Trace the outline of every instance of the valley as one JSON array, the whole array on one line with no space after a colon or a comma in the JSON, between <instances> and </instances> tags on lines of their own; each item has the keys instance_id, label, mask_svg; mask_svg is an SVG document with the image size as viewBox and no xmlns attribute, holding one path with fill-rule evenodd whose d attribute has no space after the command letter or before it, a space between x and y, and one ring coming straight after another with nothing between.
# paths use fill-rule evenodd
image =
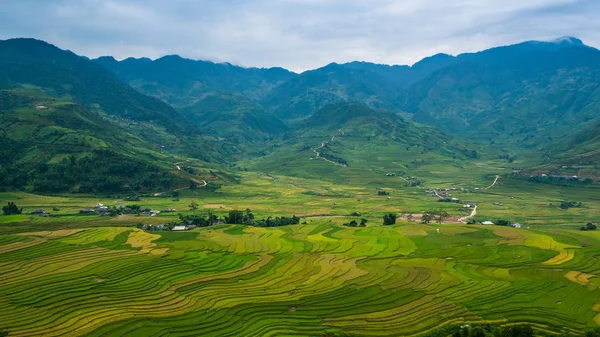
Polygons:
<instances>
[{"instance_id":1,"label":"valley","mask_svg":"<svg viewBox=\"0 0 600 337\"><path fill-rule=\"evenodd\" d=\"M525 324L538 336L587 336L600 325L600 266L598 262L600 210L599 92L600 52L576 39L547 42L534 41L454 56L438 54L408 66L388 66L364 62L334 63L298 74L281 68L249 68L172 56L155 59L85 58L36 39L0 40L0 200L4 212L0 220L0 336L420 336L443 337L460 334L472 326L498 330Z\"/></svg>"}]
</instances>

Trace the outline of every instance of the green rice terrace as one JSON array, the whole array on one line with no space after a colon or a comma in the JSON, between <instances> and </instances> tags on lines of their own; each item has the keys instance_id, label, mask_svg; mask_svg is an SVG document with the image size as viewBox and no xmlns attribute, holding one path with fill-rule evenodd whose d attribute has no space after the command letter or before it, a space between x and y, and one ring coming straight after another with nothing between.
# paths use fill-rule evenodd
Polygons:
<instances>
[{"instance_id":1,"label":"green rice terrace","mask_svg":"<svg viewBox=\"0 0 600 337\"><path fill-rule=\"evenodd\" d=\"M402 336L415 335L448 336L452 327L481 324L502 326L527 322L538 335L569 333L576 336L600 324L600 264L600 231L580 231L579 219L599 219L597 188L585 187L560 188L502 177L488 190L450 190L453 196L478 205L478 212L468 222L458 203L440 202L423 187L407 187L403 178L382 176L380 183L372 176L373 186L347 185L321 180L241 173L241 183L214 189L181 190L177 198L162 196L144 197L136 201L88 195L64 196L45 196L16 192L0 193L2 204L12 201L24 208L22 214L0 216L0 332L13 336ZM154 230L146 225L178 222L178 213L128 214L117 216L80 215L82 209L100 202L110 206L138 204L153 210L177 209L182 217L213 213L221 219L234 209L251 208L257 219L298 215L301 223L276 228L222 223L180 231ZM421 223L419 213L436 207L449 213L442 223ZM523 227L481 226L479 222L505 218L523 223ZM383 226L382 216L389 213L398 213L397 224ZM477 176L472 186L491 185L494 176ZM561 208L560 200L583 200L577 207ZM366 219L366 227L348 227L348 221ZM431 188L446 185L445 179L431 180ZM48 210L49 216L26 214L38 209ZM199 208L193 212L188 207L193 201ZM411 222L407 220L408 212L415 213Z\"/></svg>"}]
</instances>

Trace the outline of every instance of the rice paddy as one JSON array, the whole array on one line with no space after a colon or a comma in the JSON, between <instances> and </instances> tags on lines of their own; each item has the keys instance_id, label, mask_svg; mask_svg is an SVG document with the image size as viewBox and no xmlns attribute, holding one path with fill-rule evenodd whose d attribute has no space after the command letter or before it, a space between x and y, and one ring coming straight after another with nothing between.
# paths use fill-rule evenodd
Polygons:
<instances>
[{"instance_id":1,"label":"rice paddy","mask_svg":"<svg viewBox=\"0 0 600 337\"><path fill-rule=\"evenodd\" d=\"M438 234L435 225L408 223L391 226L374 225L364 228L348 228L340 225L343 219L319 219L303 225L274 228L259 228L236 225L224 225L184 232L144 232L135 228L101 227L4 235L0 241L0 318L0 329L12 336L286 336L318 336L327 333L363 336L392 336L421 334L449 324L486 322L505 323L528 322L542 331L559 332L564 330L579 331L595 325L600 313L600 291L596 278L600 271L600 264L595 257L599 252L600 237L586 233L559 229L543 232L533 230L465 225L444 225Z\"/></svg>"},{"instance_id":2,"label":"rice paddy","mask_svg":"<svg viewBox=\"0 0 600 337\"><path fill-rule=\"evenodd\" d=\"M441 203L418 188L405 187L403 181L382 177L363 184L244 173L241 185L226 185L216 191L182 191L180 199L153 197L130 203L116 198L89 196L39 196L22 193L0 193L0 201L12 200L27 210L59 208L49 218L20 215L0 216L0 331L13 336L396 336L423 335L449 325L487 323L500 324L529 323L540 333L581 332L600 323L600 233L576 231L581 222L599 220L600 201L595 189L563 189L503 180L491 190L474 193L454 193L462 199L479 204L478 216L492 219L509 217L523 222L523 228L458 224L424 224L404 221L392 226L382 226L380 217L387 212L418 212L440 206L455 215L458 205ZM181 232L145 232L134 225L163 223L177 219L176 212L153 217L129 215L118 217L78 216L78 210L101 202L110 205L134 203L157 209L170 207L190 215L186 207L193 199L219 216L232 209L252 208L257 217L294 214L305 217L300 225L273 228L221 225ZM582 201L585 207L565 210L549 204L570 196ZM354 211L368 219L367 227L353 228L342 226ZM377 187L392 191L388 197L377 196ZM496 201L505 202L501 208L492 204Z\"/></svg>"}]
</instances>

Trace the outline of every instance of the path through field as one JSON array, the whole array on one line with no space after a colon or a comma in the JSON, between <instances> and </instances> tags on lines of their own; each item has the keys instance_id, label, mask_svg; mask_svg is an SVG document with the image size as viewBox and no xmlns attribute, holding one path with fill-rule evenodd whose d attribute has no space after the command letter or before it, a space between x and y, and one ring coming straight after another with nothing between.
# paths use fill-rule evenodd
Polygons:
<instances>
[{"instance_id":1,"label":"path through field","mask_svg":"<svg viewBox=\"0 0 600 337\"><path fill-rule=\"evenodd\" d=\"M475 205L470 215L468 216L462 217L457 220L462 223L466 223L467 221L468 220L476 216L477 215L477 211L478 205Z\"/></svg>"},{"instance_id":2,"label":"path through field","mask_svg":"<svg viewBox=\"0 0 600 337\"><path fill-rule=\"evenodd\" d=\"M482 189L486 190L489 189L494 186L495 186L498 181L501 177L500 175L496 175L494 182L489 186L485 188Z\"/></svg>"}]
</instances>

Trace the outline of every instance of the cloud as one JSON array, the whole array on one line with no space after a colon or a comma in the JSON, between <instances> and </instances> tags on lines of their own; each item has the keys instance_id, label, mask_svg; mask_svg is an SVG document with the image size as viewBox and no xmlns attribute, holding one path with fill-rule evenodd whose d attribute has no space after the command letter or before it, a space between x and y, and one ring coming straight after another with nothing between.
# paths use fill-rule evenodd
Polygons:
<instances>
[{"instance_id":1,"label":"cloud","mask_svg":"<svg viewBox=\"0 0 600 337\"><path fill-rule=\"evenodd\" d=\"M368 1L348 0L200 0L57 0L49 1L27 0L5 0L0 3L0 38L35 37L87 56L112 55L120 59L131 56L156 58L166 54L179 54L185 57L230 62L246 66L281 66L298 71L318 67L328 63L361 60L391 64L411 64L426 56L441 52L454 54L533 39L548 39L564 35L578 36L591 45L600 45L600 3L595 0L413 0L372 0Z\"/></svg>"}]
</instances>

